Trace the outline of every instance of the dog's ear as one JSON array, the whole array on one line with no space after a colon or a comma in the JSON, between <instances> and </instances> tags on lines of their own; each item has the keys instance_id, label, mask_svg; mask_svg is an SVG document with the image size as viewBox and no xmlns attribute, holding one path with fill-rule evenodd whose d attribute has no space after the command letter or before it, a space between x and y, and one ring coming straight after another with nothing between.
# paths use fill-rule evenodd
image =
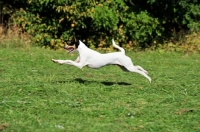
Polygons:
<instances>
[{"instance_id":1,"label":"dog's ear","mask_svg":"<svg viewBox=\"0 0 200 132\"><path fill-rule=\"evenodd\" d=\"M75 49L77 49L79 45L79 42L75 35L73 35L73 37L70 43L66 44L70 46L71 46L75 45Z\"/></svg>"},{"instance_id":2,"label":"dog's ear","mask_svg":"<svg viewBox=\"0 0 200 132\"><path fill-rule=\"evenodd\" d=\"M75 35L73 36L74 42L78 42L78 41Z\"/></svg>"}]
</instances>

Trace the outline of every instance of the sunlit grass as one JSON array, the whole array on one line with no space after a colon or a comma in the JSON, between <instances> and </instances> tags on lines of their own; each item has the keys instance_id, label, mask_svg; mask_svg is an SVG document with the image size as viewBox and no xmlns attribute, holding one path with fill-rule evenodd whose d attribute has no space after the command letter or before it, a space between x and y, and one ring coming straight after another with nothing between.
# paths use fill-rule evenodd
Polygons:
<instances>
[{"instance_id":1,"label":"sunlit grass","mask_svg":"<svg viewBox=\"0 0 200 132\"><path fill-rule=\"evenodd\" d=\"M162 52L141 52L137 53L131 52L127 53L136 65L140 65L149 72L149 76L152 77L152 83L150 84L147 79L138 74L132 73L122 72L120 68L113 66L108 66L96 70L85 67L81 70L75 67L67 65L59 65L51 62L51 58L60 59L75 59L78 54L69 55L64 51L53 51L32 47L27 49L19 48L0 48L0 129L7 131L53 131L84 131L88 132L101 131L177 131L200 131L200 106L199 97L200 85L199 81L200 73L200 56L197 54L185 54L169 52L170 53Z\"/></svg>"}]
</instances>

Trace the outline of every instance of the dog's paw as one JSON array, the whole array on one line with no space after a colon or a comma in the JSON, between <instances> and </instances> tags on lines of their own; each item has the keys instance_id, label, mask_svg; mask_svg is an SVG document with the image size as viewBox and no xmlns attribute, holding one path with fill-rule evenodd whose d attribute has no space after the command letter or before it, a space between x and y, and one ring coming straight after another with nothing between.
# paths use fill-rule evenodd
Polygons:
<instances>
[{"instance_id":1,"label":"dog's paw","mask_svg":"<svg viewBox=\"0 0 200 132\"><path fill-rule=\"evenodd\" d=\"M56 62L56 60L52 59L51 60L52 62Z\"/></svg>"},{"instance_id":2,"label":"dog's paw","mask_svg":"<svg viewBox=\"0 0 200 132\"><path fill-rule=\"evenodd\" d=\"M52 62L61 64L63 64L59 62L59 60L52 59Z\"/></svg>"},{"instance_id":3,"label":"dog's paw","mask_svg":"<svg viewBox=\"0 0 200 132\"><path fill-rule=\"evenodd\" d=\"M151 77L149 80L150 84L152 81Z\"/></svg>"},{"instance_id":4,"label":"dog's paw","mask_svg":"<svg viewBox=\"0 0 200 132\"><path fill-rule=\"evenodd\" d=\"M55 63L61 64L61 65L66 63L62 60L57 60L53 59L51 60Z\"/></svg>"}]
</instances>

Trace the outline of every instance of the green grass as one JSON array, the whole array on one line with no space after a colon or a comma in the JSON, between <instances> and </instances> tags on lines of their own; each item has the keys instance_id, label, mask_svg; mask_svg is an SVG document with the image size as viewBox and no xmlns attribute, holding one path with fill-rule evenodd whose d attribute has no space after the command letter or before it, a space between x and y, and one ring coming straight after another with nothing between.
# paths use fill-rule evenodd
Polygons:
<instances>
[{"instance_id":1,"label":"green grass","mask_svg":"<svg viewBox=\"0 0 200 132\"><path fill-rule=\"evenodd\" d=\"M136 65L140 65L149 72L149 76L152 77L152 83L150 84L147 79L136 73L132 73L122 72L120 68L113 66L107 66L100 69L90 69L86 67L81 70L75 67L67 65L59 65L51 62L51 58L60 59L75 59L77 55L69 55L64 51L55 51L36 48L22 49L0 48L0 130L7 132L13 131L51 132L61 131L76 132L117 132L141 131L170 132L191 132L200 131L200 56L197 54L191 54L187 55L179 53L140 52L136 53L132 52L127 53Z\"/></svg>"}]
</instances>

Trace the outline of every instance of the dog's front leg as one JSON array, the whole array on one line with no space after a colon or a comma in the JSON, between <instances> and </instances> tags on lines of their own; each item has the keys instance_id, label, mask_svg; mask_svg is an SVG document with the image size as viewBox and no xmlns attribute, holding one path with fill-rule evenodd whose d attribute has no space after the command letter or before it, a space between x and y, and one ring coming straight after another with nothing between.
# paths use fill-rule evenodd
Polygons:
<instances>
[{"instance_id":1,"label":"dog's front leg","mask_svg":"<svg viewBox=\"0 0 200 132\"><path fill-rule=\"evenodd\" d=\"M80 57L78 56L76 60L74 61L78 63L80 62Z\"/></svg>"},{"instance_id":2,"label":"dog's front leg","mask_svg":"<svg viewBox=\"0 0 200 132\"><path fill-rule=\"evenodd\" d=\"M73 61L71 60L66 60L66 64L73 65L81 69L84 65L82 63Z\"/></svg>"},{"instance_id":3,"label":"dog's front leg","mask_svg":"<svg viewBox=\"0 0 200 132\"><path fill-rule=\"evenodd\" d=\"M52 59L53 62L60 64L66 64L73 65L81 69L84 65L81 63L70 60L58 60Z\"/></svg>"},{"instance_id":4,"label":"dog's front leg","mask_svg":"<svg viewBox=\"0 0 200 132\"><path fill-rule=\"evenodd\" d=\"M68 64L68 60L58 60L52 59L53 62L60 64Z\"/></svg>"}]
</instances>

